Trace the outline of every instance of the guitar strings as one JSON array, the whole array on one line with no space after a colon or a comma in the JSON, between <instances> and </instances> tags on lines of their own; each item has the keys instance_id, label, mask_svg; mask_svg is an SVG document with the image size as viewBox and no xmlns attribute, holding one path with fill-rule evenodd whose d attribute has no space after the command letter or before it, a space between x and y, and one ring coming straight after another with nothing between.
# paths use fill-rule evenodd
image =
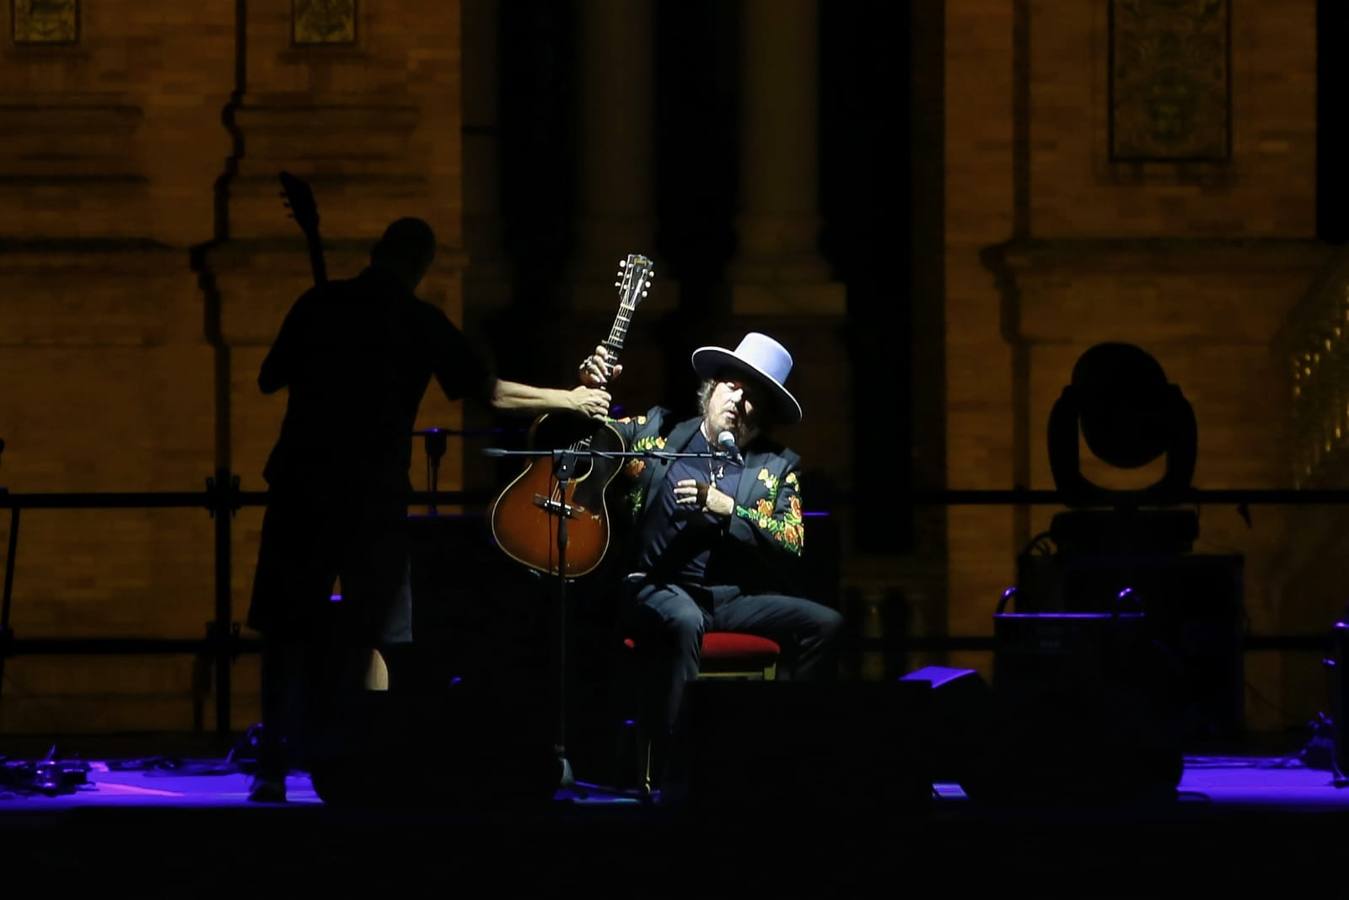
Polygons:
<instances>
[{"instance_id":1,"label":"guitar strings","mask_svg":"<svg viewBox=\"0 0 1349 900\"><path fill-rule=\"evenodd\" d=\"M589 448L593 438L587 438L579 439L568 447L569 451L574 452ZM554 479L551 489L550 499L557 501L564 501L565 499L561 493L561 486L559 482Z\"/></svg>"}]
</instances>

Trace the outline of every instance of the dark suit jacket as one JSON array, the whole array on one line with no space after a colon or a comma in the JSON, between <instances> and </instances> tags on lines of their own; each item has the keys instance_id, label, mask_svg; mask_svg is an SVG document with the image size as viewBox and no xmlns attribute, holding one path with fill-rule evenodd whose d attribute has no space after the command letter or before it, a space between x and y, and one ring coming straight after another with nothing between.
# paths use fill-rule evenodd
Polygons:
<instances>
[{"instance_id":1,"label":"dark suit jacket","mask_svg":"<svg viewBox=\"0 0 1349 900\"><path fill-rule=\"evenodd\" d=\"M709 583L737 584L743 587L782 589L790 582L794 562L802 554L805 533L801 503L798 454L760 438L743 450L744 468L734 500L734 513L723 530L721 542L715 547L707 576ZM643 415L611 422L629 450L684 451L695 436L701 419L674 420L665 408L655 407ZM643 531L658 490L664 489L671 460L653 459L630 459L616 481L622 481L633 529L630 558L637 559L649 538Z\"/></svg>"}]
</instances>

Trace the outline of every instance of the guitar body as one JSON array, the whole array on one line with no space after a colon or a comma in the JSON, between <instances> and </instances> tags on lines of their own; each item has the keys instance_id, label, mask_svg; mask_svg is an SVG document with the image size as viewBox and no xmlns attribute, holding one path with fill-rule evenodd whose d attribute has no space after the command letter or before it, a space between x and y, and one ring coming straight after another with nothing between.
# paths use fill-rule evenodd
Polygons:
<instances>
[{"instance_id":1,"label":"guitar body","mask_svg":"<svg viewBox=\"0 0 1349 900\"><path fill-rule=\"evenodd\" d=\"M574 470L568 480L565 498L558 493L552 457L535 457L501 493L492 507L490 519L493 537L504 552L527 567L546 574L559 575L558 518L565 513L567 517L566 577L573 578L588 574L600 564L609 545L610 531L605 501L606 490L626 460L577 456ZM584 442L594 451L623 451L623 439L612 426L569 413L548 413L535 420L528 435L531 448L568 448Z\"/></svg>"},{"instance_id":2,"label":"guitar body","mask_svg":"<svg viewBox=\"0 0 1349 900\"><path fill-rule=\"evenodd\" d=\"M587 455L593 451L623 452L622 436L611 426L574 413L554 412L537 417L529 432L529 446L536 449L573 450L582 455L572 457L575 469L567 475L566 497L559 494L553 456L533 457L522 473L499 495L492 508L490 520L495 541L507 555L535 571L573 579L597 569L609 546L610 532L604 492L625 462L624 458L608 459ZM620 262L615 285L619 290L619 308L608 337L603 342L610 364L616 363L633 313L647 293L653 272L651 260L640 254L630 254ZM565 572L560 571L558 525L565 516L567 537Z\"/></svg>"}]
</instances>

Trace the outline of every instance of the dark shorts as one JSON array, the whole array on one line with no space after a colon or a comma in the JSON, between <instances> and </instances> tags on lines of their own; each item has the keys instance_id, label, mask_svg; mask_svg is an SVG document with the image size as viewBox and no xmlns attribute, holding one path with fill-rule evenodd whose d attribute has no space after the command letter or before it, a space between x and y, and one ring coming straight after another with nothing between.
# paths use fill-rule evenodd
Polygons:
<instances>
[{"instance_id":1,"label":"dark shorts","mask_svg":"<svg viewBox=\"0 0 1349 900\"><path fill-rule=\"evenodd\" d=\"M411 641L411 605L406 505L397 502L357 507L273 496L266 510L247 625L269 636L286 640L325 639L352 646L371 647ZM333 599L340 578L340 600Z\"/></svg>"}]
</instances>

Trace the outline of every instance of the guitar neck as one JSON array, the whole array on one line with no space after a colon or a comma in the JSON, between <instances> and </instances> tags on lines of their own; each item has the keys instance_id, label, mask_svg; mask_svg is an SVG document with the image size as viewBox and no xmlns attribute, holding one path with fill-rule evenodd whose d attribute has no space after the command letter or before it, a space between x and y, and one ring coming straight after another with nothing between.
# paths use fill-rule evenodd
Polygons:
<instances>
[{"instance_id":1,"label":"guitar neck","mask_svg":"<svg viewBox=\"0 0 1349 900\"><path fill-rule=\"evenodd\" d=\"M326 262L322 245L317 229L304 232L307 240L310 263L314 281L317 286L322 286L327 284Z\"/></svg>"},{"instance_id":2,"label":"guitar neck","mask_svg":"<svg viewBox=\"0 0 1349 900\"><path fill-rule=\"evenodd\" d=\"M617 363L619 355L623 349L632 310L620 306L608 336L602 343L607 352L607 361L612 365Z\"/></svg>"},{"instance_id":3,"label":"guitar neck","mask_svg":"<svg viewBox=\"0 0 1349 900\"><path fill-rule=\"evenodd\" d=\"M607 353L607 360L611 365L616 364L624 345L631 320L637 306L646 295L652 272L650 260L639 254L630 254L626 260L619 263L618 279L614 286L619 288L620 298L619 306L608 336L603 343Z\"/></svg>"}]
</instances>

